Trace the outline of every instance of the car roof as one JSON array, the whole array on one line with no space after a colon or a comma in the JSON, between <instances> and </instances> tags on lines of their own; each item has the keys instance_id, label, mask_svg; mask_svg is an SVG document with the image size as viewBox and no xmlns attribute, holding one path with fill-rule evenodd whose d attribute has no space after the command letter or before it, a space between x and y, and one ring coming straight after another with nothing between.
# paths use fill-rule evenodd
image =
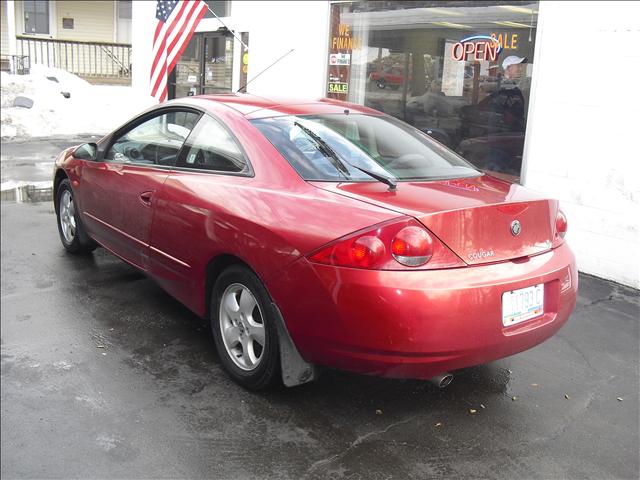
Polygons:
<instances>
[{"instance_id":1,"label":"car roof","mask_svg":"<svg viewBox=\"0 0 640 480\"><path fill-rule=\"evenodd\" d=\"M244 93L230 93L226 94L204 95L189 97L190 101L198 104L206 110L208 102L214 102L225 105L250 119L287 115L305 115L335 113L343 113L347 108L349 112L375 115L381 115L381 112L360 105L327 98L313 99L305 99L285 97L267 97Z\"/></svg>"}]
</instances>

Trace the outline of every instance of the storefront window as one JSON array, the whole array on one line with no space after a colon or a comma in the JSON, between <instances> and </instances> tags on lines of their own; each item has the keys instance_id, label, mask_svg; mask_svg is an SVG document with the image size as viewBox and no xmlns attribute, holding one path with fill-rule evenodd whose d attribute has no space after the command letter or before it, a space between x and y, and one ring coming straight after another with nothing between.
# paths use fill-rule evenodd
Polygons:
<instances>
[{"instance_id":1,"label":"storefront window","mask_svg":"<svg viewBox=\"0 0 640 480\"><path fill-rule=\"evenodd\" d=\"M331 12L327 89L327 96L369 106L406 121L462 155L477 167L512 181L519 181L524 143L537 22L538 2L526 3L447 1L425 1L411 2L369 1L333 4Z\"/></svg>"}]
</instances>

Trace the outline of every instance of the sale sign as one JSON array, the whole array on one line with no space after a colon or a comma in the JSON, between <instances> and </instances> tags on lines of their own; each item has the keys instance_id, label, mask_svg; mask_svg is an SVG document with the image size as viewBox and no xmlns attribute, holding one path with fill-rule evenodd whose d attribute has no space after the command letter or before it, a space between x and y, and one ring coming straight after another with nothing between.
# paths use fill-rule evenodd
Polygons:
<instances>
[{"instance_id":1,"label":"sale sign","mask_svg":"<svg viewBox=\"0 0 640 480\"><path fill-rule=\"evenodd\" d=\"M344 82L329 82L328 87L328 91L329 93L340 94L347 94L348 92L348 84Z\"/></svg>"}]
</instances>

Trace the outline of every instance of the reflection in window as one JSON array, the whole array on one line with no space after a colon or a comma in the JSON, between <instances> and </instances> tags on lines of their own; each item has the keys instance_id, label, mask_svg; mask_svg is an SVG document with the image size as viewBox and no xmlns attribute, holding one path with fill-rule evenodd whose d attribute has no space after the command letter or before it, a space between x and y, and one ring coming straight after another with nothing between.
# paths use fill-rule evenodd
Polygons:
<instances>
[{"instance_id":1,"label":"reflection in window","mask_svg":"<svg viewBox=\"0 0 640 480\"><path fill-rule=\"evenodd\" d=\"M111 161L147 165L156 165L171 166L175 164L179 152L185 140L193 128L200 115L194 112L176 111L154 117L142 123L116 139L105 155L105 161Z\"/></svg>"},{"instance_id":2,"label":"reflection in window","mask_svg":"<svg viewBox=\"0 0 640 480\"><path fill-rule=\"evenodd\" d=\"M237 144L231 136L219 123L205 114L187 140L185 148L178 163L179 167L202 169L224 172L240 172L246 169L246 162Z\"/></svg>"},{"instance_id":3,"label":"reflection in window","mask_svg":"<svg viewBox=\"0 0 640 480\"><path fill-rule=\"evenodd\" d=\"M286 116L252 120L252 124L257 127L303 177L308 180L331 181L372 181L372 177L359 169L364 169L379 175L392 177L399 180L424 180L447 179L476 176L480 173L459 157L414 129L390 117L355 114L326 114L328 115ZM329 147L330 151L323 147L322 142Z\"/></svg>"},{"instance_id":4,"label":"reflection in window","mask_svg":"<svg viewBox=\"0 0 640 480\"><path fill-rule=\"evenodd\" d=\"M332 5L328 91L347 93L327 93L331 97L367 105L406 121L462 155L481 169L489 170L509 180L519 180L527 116L537 21L538 2L511 4L500 2L398 2L374 2L341 3Z\"/></svg>"}]
</instances>

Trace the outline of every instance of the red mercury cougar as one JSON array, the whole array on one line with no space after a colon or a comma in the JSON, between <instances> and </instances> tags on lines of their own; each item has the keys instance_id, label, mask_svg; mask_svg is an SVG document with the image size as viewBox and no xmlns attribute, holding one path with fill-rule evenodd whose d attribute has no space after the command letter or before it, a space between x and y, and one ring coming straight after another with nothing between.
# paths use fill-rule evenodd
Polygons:
<instances>
[{"instance_id":1,"label":"red mercury cougar","mask_svg":"<svg viewBox=\"0 0 640 480\"><path fill-rule=\"evenodd\" d=\"M557 201L484 174L420 131L392 117L358 105L324 99L316 101L275 100L244 94L193 97L167 102L146 111L99 141L64 150L56 161L54 180L55 208L62 245L71 253L88 253L99 245L141 270L198 315L210 320L214 341L224 369L238 384L258 390L282 380L288 387L315 379L319 365L380 376L434 379L441 387L452 381L450 371L488 362L531 348L553 335L567 320L575 306L578 278L573 254L564 239L568 223Z\"/></svg>"}]
</instances>

